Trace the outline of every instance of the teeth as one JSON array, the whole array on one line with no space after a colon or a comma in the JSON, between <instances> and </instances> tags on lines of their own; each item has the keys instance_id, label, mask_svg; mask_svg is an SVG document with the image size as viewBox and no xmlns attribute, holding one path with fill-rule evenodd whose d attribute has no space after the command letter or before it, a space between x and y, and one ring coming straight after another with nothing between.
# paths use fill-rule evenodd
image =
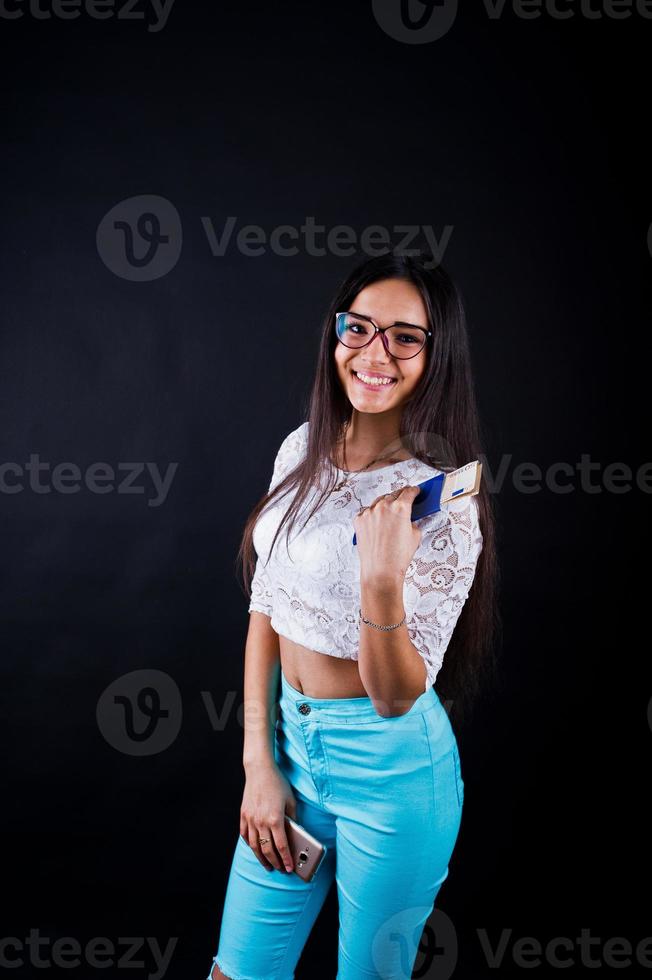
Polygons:
<instances>
[{"instance_id":1,"label":"teeth","mask_svg":"<svg viewBox=\"0 0 652 980\"><path fill-rule=\"evenodd\" d=\"M393 379L385 379L373 377L369 377L365 375L358 372L354 372L358 378L362 380L366 383L374 385L387 385L393 383Z\"/></svg>"}]
</instances>

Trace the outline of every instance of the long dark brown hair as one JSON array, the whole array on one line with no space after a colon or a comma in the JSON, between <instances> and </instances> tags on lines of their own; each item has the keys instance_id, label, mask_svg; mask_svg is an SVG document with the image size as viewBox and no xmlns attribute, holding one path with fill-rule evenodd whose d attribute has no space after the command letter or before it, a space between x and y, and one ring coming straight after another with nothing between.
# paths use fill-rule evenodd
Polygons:
<instances>
[{"instance_id":1,"label":"long dark brown hair","mask_svg":"<svg viewBox=\"0 0 652 980\"><path fill-rule=\"evenodd\" d=\"M270 554L284 525L288 523L286 544L306 496L314 489L325 465L329 468L353 409L338 377L334 353L338 340L334 328L336 312L350 310L359 292L373 282L390 279L406 280L417 286L424 303L433 337L428 339L426 368L409 400L403 407L400 425L400 439L414 457L445 472L484 456L474 386L465 314L459 291L447 272L429 254L421 252L414 257L389 253L362 261L348 275L335 294L323 321L315 376L307 406L308 436L306 455L278 484L260 499L247 519L235 564L242 570L245 592L250 598L256 555L252 539L254 526L262 510L276 498L297 490L275 534ZM496 553L496 519L487 484L483 477L477 499L483 544L471 589L455 628L434 685L438 695L450 705L449 714L462 720L485 686L496 679L496 651L501 622L497 599L499 570ZM338 471L331 467L332 479L308 516L312 516L335 485Z\"/></svg>"}]
</instances>

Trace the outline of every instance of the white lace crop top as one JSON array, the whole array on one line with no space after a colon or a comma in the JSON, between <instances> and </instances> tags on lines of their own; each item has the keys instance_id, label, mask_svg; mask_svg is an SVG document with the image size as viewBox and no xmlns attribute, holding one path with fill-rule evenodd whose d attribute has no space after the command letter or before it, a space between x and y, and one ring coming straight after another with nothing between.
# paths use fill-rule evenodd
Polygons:
<instances>
[{"instance_id":1,"label":"white lace crop top","mask_svg":"<svg viewBox=\"0 0 652 980\"><path fill-rule=\"evenodd\" d=\"M344 659L358 660L360 588L358 548L352 544L354 518L362 505L367 506L380 494L424 481L441 472L415 458L353 475L340 491L332 491L312 517L304 523L317 498L309 493L286 545L287 522L279 534L269 563L265 565L276 530L291 502L293 490L263 510L254 527L253 542L258 557L251 585L249 612L257 611L271 617L271 626L277 633L316 652ZM426 664L426 690L433 685L457 621L470 590L482 544L475 496L453 500L438 512L415 521L423 536L404 577L403 601L409 638ZM270 491L295 467L306 452L309 421L287 434L276 456Z\"/></svg>"}]
</instances>

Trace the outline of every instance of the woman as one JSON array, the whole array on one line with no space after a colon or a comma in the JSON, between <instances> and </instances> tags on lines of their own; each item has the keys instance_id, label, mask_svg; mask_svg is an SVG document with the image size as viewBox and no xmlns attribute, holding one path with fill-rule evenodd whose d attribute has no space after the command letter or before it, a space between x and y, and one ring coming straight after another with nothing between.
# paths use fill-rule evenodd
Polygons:
<instances>
[{"instance_id":1,"label":"woman","mask_svg":"<svg viewBox=\"0 0 652 980\"><path fill-rule=\"evenodd\" d=\"M234 852L211 979L284 980L291 977L333 880L337 883L339 905L338 980L411 977L420 937L448 868L460 826L464 789L456 737L434 684L457 705L477 695L496 627L494 521L486 487L413 524L409 518L419 482L478 458L481 451L464 312L454 284L430 258L386 255L364 261L345 279L326 315L307 420L287 435L277 454L270 488L247 520L239 554L250 599L244 675L246 713L243 762L246 779L240 814L240 834ZM327 847L326 857L308 884L294 872L285 830L286 813ZM280 678L281 694L276 725L273 712Z\"/></svg>"}]
</instances>

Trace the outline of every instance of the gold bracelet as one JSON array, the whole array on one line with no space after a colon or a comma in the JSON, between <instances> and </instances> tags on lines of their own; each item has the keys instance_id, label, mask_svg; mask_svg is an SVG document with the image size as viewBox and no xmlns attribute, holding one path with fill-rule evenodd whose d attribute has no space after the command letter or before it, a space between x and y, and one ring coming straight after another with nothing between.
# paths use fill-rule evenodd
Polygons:
<instances>
[{"instance_id":1,"label":"gold bracelet","mask_svg":"<svg viewBox=\"0 0 652 980\"><path fill-rule=\"evenodd\" d=\"M362 621L368 625L372 626L372 627L382 631L390 631L395 629L399 627L405 623L406 619L406 613L400 622L392 625L386 626L376 624L362 616L361 609L359 609L359 616Z\"/></svg>"}]
</instances>

